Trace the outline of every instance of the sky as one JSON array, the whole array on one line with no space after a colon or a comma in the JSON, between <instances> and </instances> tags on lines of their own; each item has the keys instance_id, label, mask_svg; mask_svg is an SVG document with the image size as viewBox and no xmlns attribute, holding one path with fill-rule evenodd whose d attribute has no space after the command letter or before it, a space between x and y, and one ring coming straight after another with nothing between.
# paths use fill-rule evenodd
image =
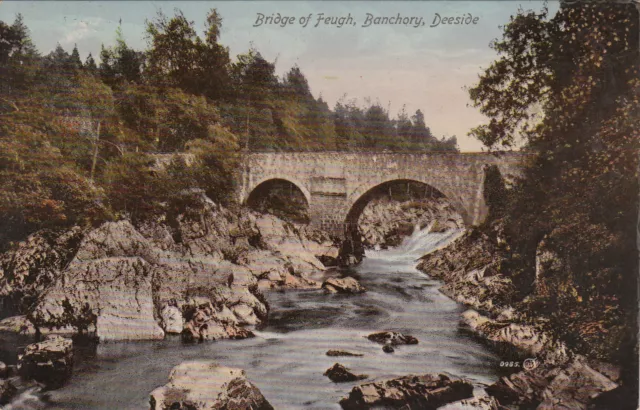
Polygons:
<instances>
[{"instance_id":1,"label":"sky","mask_svg":"<svg viewBox=\"0 0 640 410\"><path fill-rule=\"evenodd\" d=\"M465 87L474 86L483 70L498 56L489 46L492 40L501 36L501 28L519 8L541 10L544 3L537 1L432 1L410 2L285 1L281 2L209 1L4 1L0 0L0 20L11 23L18 12L22 14L36 46L43 55L51 51L60 43L69 53L76 44L83 59L91 52L97 59L102 44L113 45L119 24L129 47L140 50L146 49L145 20L153 19L160 10L170 16L179 8L193 22L200 33L204 31L204 19L211 8L216 8L223 18L220 42L229 48L232 58L248 51L253 45L268 61L276 61L276 73L282 77L293 65L298 65L307 78L314 96L321 97L333 108L339 99L354 100L363 107L367 101L382 104L394 118L404 105L409 114L422 109L427 124L437 137L456 135L461 151L480 151L483 145L467 134L470 129L485 122L486 118L471 106ZM372 24L365 27L368 14L373 17L415 18L408 24ZM267 17L293 18L294 22L283 27L276 24L258 24L259 13ZM324 17L351 17L350 24L317 24L321 12ZM472 24L443 24L446 17L459 17ZM557 10L558 4L552 1L548 6L552 13ZM310 16L305 28L300 19Z\"/></svg>"}]
</instances>

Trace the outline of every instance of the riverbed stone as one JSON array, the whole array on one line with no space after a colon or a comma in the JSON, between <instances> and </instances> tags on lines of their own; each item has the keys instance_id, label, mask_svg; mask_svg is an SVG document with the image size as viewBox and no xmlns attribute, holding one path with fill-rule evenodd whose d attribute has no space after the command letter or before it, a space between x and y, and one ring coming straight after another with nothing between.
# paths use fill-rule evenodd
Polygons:
<instances>
[{"instance_id":1,"label":"riverbed stone","mask_svg":"<svg viewBox=\"0 0 640 410\"><path fill-rule=\"evenodd\" d=\"M365 355L361 353L356 353L344 350L335 350L331 349L333 350L328 350L326 353L327 356L335 357L344 356L358 357L362 357Z\"/></svg>"},{"instance_id":2,"label":"riverbed stone","mask_svg":"<svg viewBox=\"0 0 640 410\"><path fill-rule=\"evenodd\" d=\"M45 341L26 346L23 353L18 356L18 371L21 376L26 379L33 379L44 384L50 388L56 388L61 387L72 374L73 364L73 347L71 339L64 338L59 336L48 337Z\"/></svg>"},{"instance_id":3,"label":"riverbed stone","mask_svg":"<svg viewBox=\"0 0 640 410\"><path fill-rule=\"evenodd\" d=\"M347 368L343 365L339 363L335 363L334 365L325 371L324 376L326 376L332 381L337 383L340 382L348 382L366 379L368 378L368 375L360 374L354 374L351 370Z\"/></svg>"},{"instance_id":4,"label":"riverbed stone","mask_svg":"<svg viewBox=\"0 0 640 410\"><path fill-rule=\"evenodd\" d=\"M3 405L9 403L17 393L18 391L14 385L12 380L8 379L0 379L0 405Z\"/></svg>"},{"instance_id":5,"label":"riverbed stone","mask_svg":"<svg viewBox=\"0 0 640 410\"><path fill-rule=\"evenodd\" d=\"M565 409L586 409L590 401L598 397L601 393L613 390L619 386L602 374L596 371L589 366L581 359L577 359L558 374L542 393L543 400L537 409L542 410Z\"/></svg>"},{"instance_id":6,"label":"riverbed stone","mask_svg":"<svg viewBox=\"0 0 640 410\"><path fill-rule=\"evenodd\" d=\"M480 396L462 400L451 403L439 408L439 410L507 410L507 408L501 405L495 398L490 396L484 395L485 396Z\"/></svg>"},{"instance_id":7,"label":"riverbed stone","mask_svg":"<svg viewBox=\"0 0 640 410\"><path fill-rule=\"evenodd\" d=\"M545 333L533 326L503 321L493 320L471 309L464 312L461 316L461 324L479 338L489 341L499 350L509 355L517 355L525 358L543 356L546 364L563 364L570 359L565 345L556 341Z\"/></svg>"},{"instance_id":8,"label":"riverbed stone","mask_svg":"<svg viewBox=\"0 0 640 410\"><path fill-rule=\"evenodd\" d=\"M209 299L200 297L198 298L191 298L188 303L183 305L183 312L185 323L181 333L183 341L190 342L226 339L241 339L253 337L253 333L245 329L240 326L241 322L236 315L225 304L217 303L215 307ZM254 311L247 307L247 312Z\"/></svg>"},{"instance_id":9,"label":"riverbed stone","mask_svg":"<svg viewBox=\"0 0 640 410\"><path fill-rule=\"evenodd\" d=\"M367 338L371 341L381 344L394 346L401 345L411 345L418 344L418 339L410 335L406 335L399 332L386 331L382 332L379 332L368 335Z\"/></svg>"},{"instance_id":10,"label":"riverbed stone","mask_svg":"<svg viewBox=\"0 0 640 410\"><path fill-rule=\"evenodd\" d=\"M234 409L259 410L272 410L273 408L257 387L247 380L245 373L242 369L225 367L210 361L188 361L180 364L172 369L167 384L152 391L150 395L150 410L168 410L179 409L202 410L230 410Z\"/></svg>"},{"instance_id":11,"label":"riverbed stone","mask_svg":"<svg viewBox=\"0 0 640 410\"><path fill-rule=\"evenodd\" d=\"M184 322L182 310L178 308L174 300L173 304L169 304L165 306L160 313L162 326L166 334L180 334L182 331L184 326Z\"/></svg>"},{"instance_id":12,"label":"riverbed stone","mask_svg":"<svg viewBox=\"0 0 640 410\"><path fill-rule=\"evenodd\" d=\"M448 403L472 397L473 387L468 381L441 374L426 374L422 375L411 375L383 381L362 384L353 388L347 397L339 401L344 410L361 410L379 407L401 408L408 410L427 410L436 409Z\"/></svg>"},{"instance_id":13,"label":"riverbed stone","mask_svg":"<svg viewBox=\"0 0 640 410\"><path fill-rule=\"evenodd\" d=\"M586 409L590 401L596 398L602 393L614 390L618 385L607 377L590 367L582 356L578 356L570 362L562 366L554 366L544 365L529 371L522 371L509 376L501 377L497 382L486 388L486 392L497 399L502 405L516 405L522 407L535 407L542 410L561 409Z\"/></svg>"},{"instance_id":14,"label":"riverbed stone","mask_svg":"<svg viewBox=\"0 0 640 410\"><path fill-rule=\"evenodd\" d=\"M355 278L349 277L343 278L330 278L324 281L321 288L330 293L355 294L366 292L366 288L359 283Z\"/></svg>"}]
</instances>

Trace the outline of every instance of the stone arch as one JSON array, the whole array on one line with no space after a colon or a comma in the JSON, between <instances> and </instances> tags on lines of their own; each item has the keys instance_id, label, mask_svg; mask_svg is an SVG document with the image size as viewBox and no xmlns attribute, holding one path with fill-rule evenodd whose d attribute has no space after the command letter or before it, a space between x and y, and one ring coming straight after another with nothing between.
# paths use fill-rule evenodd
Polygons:
<instances>
[{"instance_id":1,"label":"stone arch","mask_svg":"<svg viewBox=\"0 0 640 410\"><path fill-rule=\"evenodd\" d=\"M270 181L281 180L286 181L292 184L301 191L304 196L307 203L307 207L311 205L311 195L308 189L298 180L287 175L283 174L273 174L262 178L251 186L246 192L246 194L242 201L245 205L251 196L251 195L257 188L266 183Z\"/></svg>"},{"instance_id":2,"label":"stone arch","mask_svg":"<svg viewBox=\"0 0 640 410\"><path fill-rule=\"evenodd\" d=\"M425 180L421 178L408 178L395 177L394 178L382 179L378 181L365 183L359 186L347 197L345 214L343 216L346 234L357 225L357 220L364 208L372 198L371 196L380 188L385 185L392 184L396 182L416 182L431 187L443 195L453 207L461 216L465 224L471 224L472 212L465 207L460 199L453 190L448 189L448 187Z\"/></svg>"}]
</instances>

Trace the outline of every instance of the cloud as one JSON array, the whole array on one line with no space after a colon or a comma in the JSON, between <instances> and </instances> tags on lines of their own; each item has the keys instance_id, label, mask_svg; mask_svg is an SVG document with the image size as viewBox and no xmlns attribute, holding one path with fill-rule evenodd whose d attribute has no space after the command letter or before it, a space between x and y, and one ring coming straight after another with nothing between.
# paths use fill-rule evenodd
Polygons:
<instances>
[{"instance_id":1,"label":"cloud","mask_svg":"<svg viewBox=\"0 0 640 410\"><path fill-rule=\"evenodd\" d=\"M63 33L62 38L60 41L61 45L72 45L85 38L98 32L98 28L103 22L102 18L97 17L95 18L88 18L80 20L75 19L63 27Z\"/></svg>"}]
</instances>

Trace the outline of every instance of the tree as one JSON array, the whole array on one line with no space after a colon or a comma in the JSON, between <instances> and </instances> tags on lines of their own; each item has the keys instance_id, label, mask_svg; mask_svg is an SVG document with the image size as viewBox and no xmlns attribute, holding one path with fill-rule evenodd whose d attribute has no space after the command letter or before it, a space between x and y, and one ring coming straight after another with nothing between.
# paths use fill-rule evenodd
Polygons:
<instances>
[{"instance_id":1,"label":"tree","mask_svg":"<svg viewBox=\"0 0 640 410\"><path fill-rule=\"evenodd\" d=\"M67 63L71 69L74 69L78 70L83 68L83 64L82 64L77 46L78 45L74 45L74 47L70 56Z\"/></svg>"},{"instance_id":2,"label":"tree","mask_svg":"<svg viewBox=\"0 0 640 410\"><path fill-rule=\"evenodd\" d=\"M413 133L413 125L410 118L406 112L406 106L403 105L402 109L398 115L396 119L395 124L397 131L398 136L406 141L411 141Z\"/></svg>"},{"instance_id":3,"label":"tree","mask_svg":"<svg viewBox=\"0 0 640 410\"><path fill-rule=\"evenodd\" d=\"M194 27L194 22L187 20L181 11L177 10L175 15L170 19L160 12L153 21L147 21L148 59L147 73L154 83L178 87L189 93L203 95L213 99L219 99L229 95L229 81L228 66L230 62L227 49L217 43L220 32L222 21L216 10L212 9L207 16L206 23L205 40L199 37Z\"/></svg>"},{"instance_id":4,"label":"tree","mask_svg":"<svg viewBox=\"0 0 640 410\"><path fill-rule=\"evenodd\" d=\"M637 299L636 286L637 254L635 247L638 187L637 180L637 155L639 147L639 93L638 12L634 5L614 3L566 3L551 19L546 8L539 13L521 10L504 28L503 38L491 44L500 56L483 74L477 84L469 90L472 101L490 120L470 133L490 148L515 146L519 141L531 155L522 179L516 184L507 206L505 230L512 249L516 282L524 289L532 283L535 273L535 253L542 237L566 264L565 269L554 276L536 279L539 286L531 299L531 309L551 317L551 325L575 348L613 360L631 356L635 335ZM588 327L595 322L610 335L605 338Z\"/></svg>"},{"instance_id":5,"label":"tree","mask_svg":"<svg viewBox=\"0 0 640 410\"><path fill-rule=\"evenodd\" d=\"M285 75L284 82L285 89L293 95L304 100L313 99L308 82L306 78L297 65L296 65Z\"/></svg>"},{"instance_id":6,"label":"tree","mask_svg":"<svg viewBox=\"0 0 640 410\"><path fill-rule=\"evenodd\" d=\"M370 106L365 112L364 117L365 125L362 133L366 142L367 148L374 149L393 149L398 147L397 141L395 139L394 131L390 120L387 111L378 104Z\"/></svg>"},{"instance_id":7,"label":"tree","mask_svg":"<svg viewBox=\"0 0 640 410\"><path fill-rule=\"evenodd\" d=\"M432 144L437 141L432 134L430 129L426 125L425 121L424 114L418 109L412 119L413 128L410 136L410 140L414 145L419 146L427 146Z\"/></svg>"},{"instance_id":8,"label":"tree","mask_svg":"<svg viewBox=\"0 0 640 410\"><path fill-rule=\"evenodd\" d=\"M22 15L18 14L13 24L10 26L0 20L0 95L11 98L12 93L23 91L30 86L34 82L34 78L39 67L40 57L30 37L29 31L24 23Z\"/></svg>"},{"instance_id":9,"label":"tree","mask_svg":"<svg viewBox=\"0 0 640 410\"><path fill-rule=\"evenodd\" d=\"M97 73L98 69L95 61L91 53L90 52L83 66L83 67L86 71L92 74L93 74Z\"/></svg>"},{"instance_id":10,"label":"tree","mask_svg":"<svg viewBox=\"0 0 640 410\"><path fill-rule=\"evenodd\" d=\"M101 49L101 55L100 74L103 81L111 86L120 86L125 83L139 83L142 78L142 69L145 63L144 54L129 48L124 38L121 27L118 27L116 34L116 45L112 47L107 48L103 45Z\"/></svg>"}]
</instances>

